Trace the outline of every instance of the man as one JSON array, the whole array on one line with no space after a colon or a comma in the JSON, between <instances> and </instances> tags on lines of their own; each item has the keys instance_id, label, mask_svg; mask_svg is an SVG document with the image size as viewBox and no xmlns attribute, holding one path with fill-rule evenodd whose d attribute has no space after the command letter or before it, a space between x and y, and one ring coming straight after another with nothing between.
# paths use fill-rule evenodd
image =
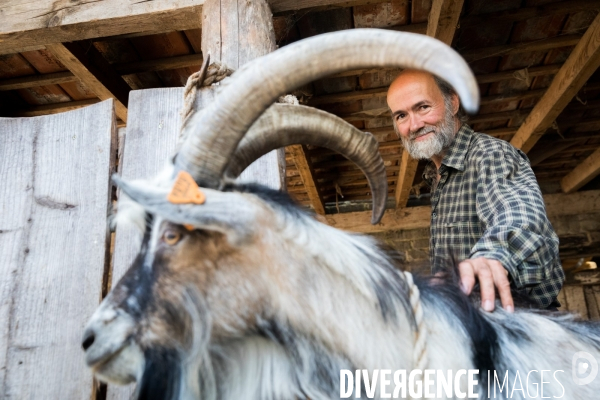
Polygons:
<instances>
[{"instance_id":1,"label":"man","mask_svg":"<svg viewBox=\"0 0 600 400\"><path fill-rule=\"evenodd\" d=\"M510 312L515 309L510 287L527 296L541 308L556 307L556 298L565 278L558 255L558 239L546 215L542 195L526 156L506 142L483 134L477 133L461 121L465 119L457 96L449 85L426 72L407 70L401 73L390 86L387 97L395 129L412 158L432 160L424 172L424 179L430 184L432 205L430 251L433 272L439 272L444 266L457 261L462 291L470 295L477 279L481 289L482 308L493 312L496 288L503 308Z\"/></svg>"}]
</instances>

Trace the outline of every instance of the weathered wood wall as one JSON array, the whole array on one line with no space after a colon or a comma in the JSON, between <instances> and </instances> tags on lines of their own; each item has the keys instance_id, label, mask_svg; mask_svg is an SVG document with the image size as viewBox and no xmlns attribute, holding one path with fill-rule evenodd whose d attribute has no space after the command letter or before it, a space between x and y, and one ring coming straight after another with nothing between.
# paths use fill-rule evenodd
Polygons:
<instances>
[{"instance_id":1,"label":"weathered wood wall","mask_svg":"<svg viewBox=\"0 0 600 400\"><path fill-rule=\"evenodd\" d=\"M0 398L23 399L88 399L93 397L94 389L92 374L85 366L80 342L85 324L100 302L109 240L107 219L110 194L109 178L114 166L114 148L116 130L113 101L109 100L93 106L61 114L24 119L0 119L0 180L2 187L0 194L0 322Z\"/></svg>"}]
</instances>

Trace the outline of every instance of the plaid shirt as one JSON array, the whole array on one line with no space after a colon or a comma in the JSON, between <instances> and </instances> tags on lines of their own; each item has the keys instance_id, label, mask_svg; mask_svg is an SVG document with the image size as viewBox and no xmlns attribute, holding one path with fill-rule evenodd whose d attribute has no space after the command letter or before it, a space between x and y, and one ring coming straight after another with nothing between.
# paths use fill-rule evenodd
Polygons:
<instances>
[{"instance_id":1,"label":"plaid shirt","mask_svg":"<svg viewBox=\"0 0 600 400\"><path fill-rule=\"evenodd\" d=\"M547 307L556 299L565 278L559 259L559 241L546 215L544 202L534 174L524 153L504 141L473 131L468 125L462 125L444 157L439 172L441 178L436 185L436 166L431 162L426 168L423 177L432 188L431 199L432 206L430 248L430 257L434 274L445 266L467 259L482 257L497 260L508 270L512 287L526 295L542 307Z\"/></svg>"}]
</instances>

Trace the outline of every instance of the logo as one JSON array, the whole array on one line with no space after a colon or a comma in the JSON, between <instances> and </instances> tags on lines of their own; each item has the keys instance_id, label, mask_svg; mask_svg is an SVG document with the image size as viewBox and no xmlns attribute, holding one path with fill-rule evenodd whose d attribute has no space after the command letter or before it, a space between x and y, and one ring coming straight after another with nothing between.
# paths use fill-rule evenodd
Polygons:
<instances>
[{"instance_id":1,"label":"logo","mask_svg":"<svg viewBox=\"0 0 600 400\"><path fill-rule=\"evenodd\" d=\"M590 354L586 352L581 351L574 354L572 361L572 375L574 383L578 385L586 385L592 382L596 377L598 373L598 363L596 359Z\"/></svg>"}]
</instances>

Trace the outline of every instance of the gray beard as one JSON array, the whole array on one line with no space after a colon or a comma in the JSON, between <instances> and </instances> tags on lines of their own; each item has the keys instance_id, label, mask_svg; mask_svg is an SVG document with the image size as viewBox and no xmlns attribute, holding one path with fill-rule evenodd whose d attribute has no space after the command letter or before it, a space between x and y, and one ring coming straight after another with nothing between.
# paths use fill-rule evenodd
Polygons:
<instances>
[{"instance_id":1,"label":"gray beard","mask_svg":"<svg viewBox=\"0 0 600 400\"><path fill-rule=\"evenodd\" d=\"M408 138L400 136L404 147L413 159L429 159L434 156L440 154L451 145L454 138L455 122L454 115L452 114L451 105L445 104L446 108L443 119L437 126L433 125L427 125L414 132L410 132ZM417 142L414 139L421 135L431 132L434 133L427 139Z\"/></svg>"}]
</instances>

